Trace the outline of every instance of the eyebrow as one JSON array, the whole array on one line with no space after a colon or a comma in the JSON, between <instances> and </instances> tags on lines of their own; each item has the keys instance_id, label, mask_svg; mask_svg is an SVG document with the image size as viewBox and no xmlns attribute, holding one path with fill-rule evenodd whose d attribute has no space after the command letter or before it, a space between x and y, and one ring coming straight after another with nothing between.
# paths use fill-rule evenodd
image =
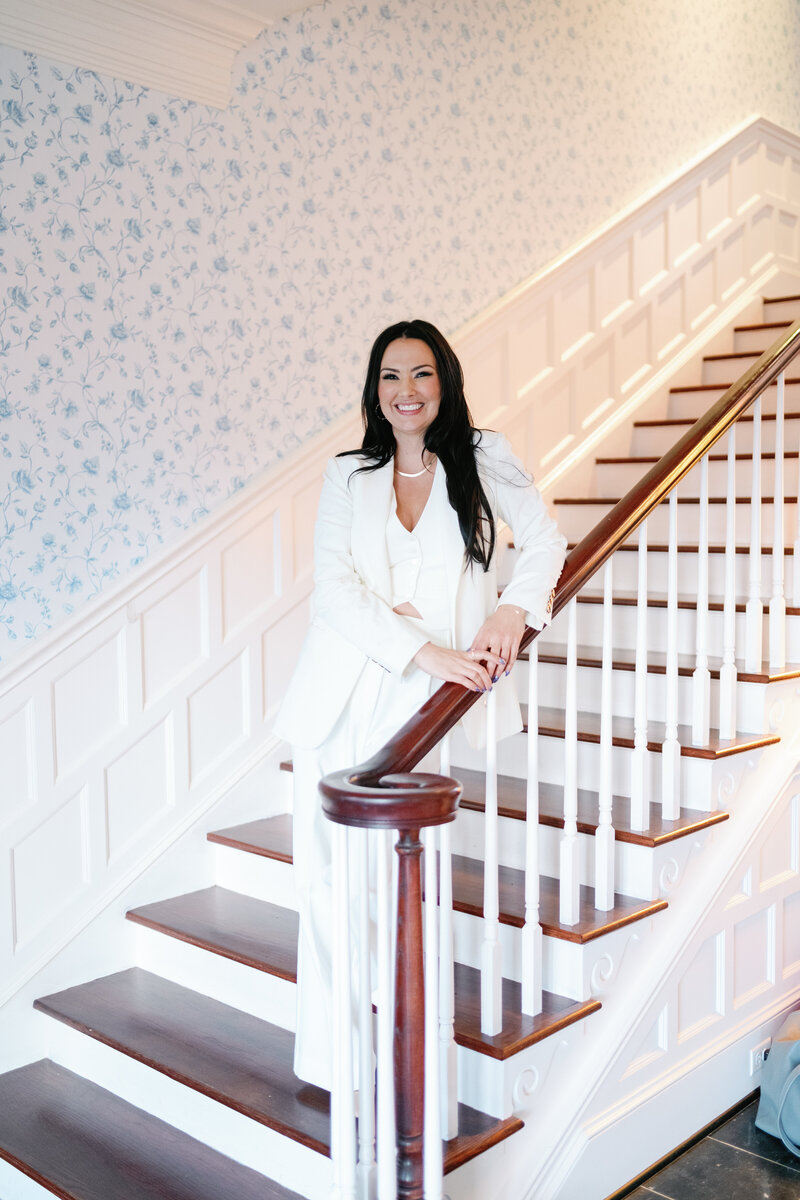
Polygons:
<instances>
[{"instance_id":1,"label":"eyebrow","mask_svg":"<svg viewBox=\"0 0 800 1200\"><path fill-rule=\"evenodd\" d=\"M424 368L435 369L435 364L431 363L421 363L411 368L412 371ZM391 370L392 371L397 371L402 368L386 365L380 367L381 371Z\"/></svg>"}]
</instances>

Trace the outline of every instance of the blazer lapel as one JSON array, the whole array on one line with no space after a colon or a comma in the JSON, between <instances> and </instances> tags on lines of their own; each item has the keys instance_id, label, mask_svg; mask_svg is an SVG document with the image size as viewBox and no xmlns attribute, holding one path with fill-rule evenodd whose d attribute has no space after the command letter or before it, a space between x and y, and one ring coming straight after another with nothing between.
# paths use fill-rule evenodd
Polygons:
<instances>
[{"instance_id":1,"label":"blazer lapel","mask_svg":"<svg viewBox=\"0 0 800 1200\"><path fill-rule=\"evenodd\" d=\"M393 463L391 459L386 465L374 471L362 473L351 480L351 485L359 490L359 501L354 507L354 522L352 534L352 548L355 567L369 588L388 602L391 598L391 579L386 542L386 526L393 506Z\"/></svg>"}]
</instances>

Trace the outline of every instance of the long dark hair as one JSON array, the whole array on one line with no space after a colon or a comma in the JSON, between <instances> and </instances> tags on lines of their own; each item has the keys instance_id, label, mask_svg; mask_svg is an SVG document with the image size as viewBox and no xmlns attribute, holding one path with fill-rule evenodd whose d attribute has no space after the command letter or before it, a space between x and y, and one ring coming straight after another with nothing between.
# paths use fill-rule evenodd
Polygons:
<instances>
[{"instance_id":1,"label":"long dark hair","mask_svg":"<svg viewBox=\"0 0 800 1200\"><path fill-rule=\"evenodd\" d=\"M434 355L441 391L440 407L437 416L425 432L423 447L438 458L445 471L449 501L457 516L465 547L465 561L479 563L487 572L495 547L496 538L495 523L476 467L476 454L480 441L480 432L475 430L464 393L463 371L455 352L438 329L427 321L416 319L391 325L380 333L371 349L361 403L364 434L360 450L346 451L341 455L359 454L370 460L358 472L375 470L387 464L394 455L396 444L391 424L382 417L378 402L378 385L383 356L390 343L399 339L415 339L426 343Z\"/></svg>"}]
</instances>

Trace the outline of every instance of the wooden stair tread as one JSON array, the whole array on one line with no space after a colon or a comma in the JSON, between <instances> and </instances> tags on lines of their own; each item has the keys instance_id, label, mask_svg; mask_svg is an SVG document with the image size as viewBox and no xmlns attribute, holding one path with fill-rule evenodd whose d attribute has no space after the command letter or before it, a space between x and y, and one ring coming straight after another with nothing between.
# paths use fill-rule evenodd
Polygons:
<instances>
[{"instance_id":1,"label":"wooden stair tread","mask_svg":"<svg viewBox=\"0 0 800 1200\"><path fill-rule=\"evenodd\" d=\"M239 1200L302 1200L296 1193L212 1149L105 1090L45 1059L0 1075L0 1156L46 1189L70 1200L213 1200L233 1195Z\"/></svg>"},{"instance_id":2,"label":"wooden stair tread","mask_svg":"<svg viewBox=\"0 0 800 1200\"><path fill-rule=\"evenodd\" d=\"M520 1013L521 995L521 983L504 978L502 989L503 1029L500 1034L493 1036L482 1034L480 1027L480 972L476 969L460 963L455 963L455 1015L456 1039L459 1044L501 1061L599 1010L601 1006L599 1000L577 1001L546 992L542 995L542 1012L534 1017Z\"/></svg>"},{"instance_id":3,"label":"wooden stair tread","mask_svg":"<svg viewBox=\"0 0 800 1200\"><path fill-rule=\"evenodd\" d=\"M126 913L129 920L291 982L296 982L297 958L298 915L295 911L217 886L206 888L142 906Z\"/></svg>"},{"instance_id":4,"label":"wooden stair tread","mask_svg":"<svg viewBox=\"0 0 800 1200\"><path fill-rule=\"evenodd\" d=\"M679 426L690 427L696 423L696 418L656 418L652 419L640 419L633 422L633 428L668 427L675 427ZM800 411L784 411L784 419L791 420L800 418ZM752 413L746 413L738 418L737 425L743 422L752 423L753 419ZM776 413L762 413L761 422L775 421Z\"/></svg>"},{"instance_id":5,"label":"wooden stair tread","mask_svg":"<svg viewBox=\"0 0 800 1200\"><path fill-rule=\"evenodd\" d=\"M638 595L636 591L614 589L612 604L619 606L638 606ZM600 604L604 602L603 590L586 587L578 593L577 599L579 603ZM669 604L665 593L648 592L647 608L666 608ZM677 604L678 609L694 610L697 606L697 600L693 595L678 593ZM710 596L708 602L709 611L724 612L724 603L721 597ZM787 604L786 611L787 615L800 615L800 608ZM747 604L743 601L736 601L735 612L745 612Z\"/></svg>"},{"instance_id":6,"label":"wooden stair tread","mask_svg":"<svg viewBox=\"0 0 800 1200\"><path fill-rule=\"evenodd\" d=\"M785 328L789 328L793 322L789 320L780 320L782 321L761 322L751 323L734 326L734 333L739 332L767 330Z\"/></svg>"},{"instance_id":7,"label":"wooden stair tread","mask_svg":"<svg viewBox=\"0 0 800 1200\"><path fill-rule=\"evenodd\" d=\"M647 542L647 552L662 553L667 553L669 548L667 543L661 542ZM699 545L691 543L678 543L678 554L698 554ZM638 552L638 542L625 542L620 545L615 553L620 551L629 552ZM724 543L712 543L707 547L710 554L724 554L726 549ZM749 545L739 544L734 547L736 553L746 555L750 553ZM784 546L784 555L793 555L793 546ZM573 541L568 543L567 550L571 551L578 543ZM769 555L771 551L771 547L762 547L762 553Z\"/></svg>"},{"instance_id":8,"label":"wooden stair tread","mask_svg":"<svg viewBox=\"0 0 800 1200\"><path fill-rule=\"evenodd\" d=\"M649 805L649 826L644 832L630 829L630 797L613 796L613 816L616 841L654 847L693 833L728 819L728 813L682 810L679 819L673 821L663 820L660 804L654 802ZM498 775L498 811L504 818L526 820L526 779ZM542 782L539 786L539 823L555 828L564 828L562 785ZM474 811L485 811L484 773L455 766L450 773L462 783L463 789L460 807ZM594 836L599 823L599 793L578 788L578 832Z\"/></svg>"},{"instance_id":9,"label":"wooden stair tread","mask_svg":"<svg viewBox=\"0 0 800 1200\"><path fill-rule=\"evenodd\" d=\"M556 498L551 501L555 505L589 506L596 505L607 505L612 507L619 503L622 497L612 498L592 496L588 497L568 497ZM678 504L695 506L700 504L699 497L687 496L678 496ZM727 496L708 496L708 505L719 505L727 503ZM735 504L751 504L752 496L735 496ZM761 505L772 505L775 497L768 495L761 497ZM783 504L793 504L797 503L797 496L783 496ZM660 503L665 506L670 503L669 497L665 497Z\"/></svg>"},{"instance_id":10,"label":"wooden stair tread","mask_svg":"<svg viewBox=\"0 0 800 1200\"><path fill-rule=\"evenodd\" d=\"M268 818L257 819L251 822L208 833L206 838L213 843L231 846L237 849L242 849L290 864L293 862L292 851L292 821L291 814L282 814ZM268 853L263 847L261 839L264 820L270 821L270 848ZM247 844L251 833L253 838L251 844Z\"/></svg>"},{"instance_id":11,"label":"wooden stair tread","mask_svg":"<svg viewBox=\"0 0 800 1200\"><path fill-rule=\"evenodd\" d=\"M296 983L297 941L297 915L272 904L214 887L150 905L127 915L168 936L174 936L210 951L223 954L246 965ZM503 981L503 1033L494 1038L484 1037L480 1032L479 1010L476 1024L473 1002L474 984L470 968L456 964L456 985L455 1036L457 1043L494 1058L505 1059L596 1010L600 1002L582 1003L548 992L543 1012L535 1018L523 1017L519 1012L520 986L509 979ZM231 937L231 924L247 925L246 951L243 955L229 949L233 940L238 947L238 939ZM262 945L258 943L259 924L270 933Z\"/></svg>"},{"instance_id":12,"label":"wooden stair tread","mask_svg":"<svg viewBox=\"0 0 800 1200\"><path fill-rule=\"evenodd\" d=\"M660 461L659 457L654 455L631 455L627 456L605 457L599 456L595 458L595 463L603 465L621 465L630 464L653 465ZM753 457L752 453L744 452L736 452L735 461L752 461ZM727 462L728 455L723 453L715 454L708 454L710 461L718 461ZM784 450L783 459L796 459L799 451L793 450ZM775 453L771 451L763 451L760 456L760 460L775 460Z\"/></svg>"},{"instance_id":13,"label":"wooden stair tread","mask_svg":"<svg viewBox=\"0 0 800 1200\"><path fill-rule=\"evenodd\" d=\"M232 1109L325 1156L330 1154L330 1093L298 1080L293 1071L294 1034L274 1025L135 967L35 1000L35 1008ZM445 1171L449 1171L523 1127L516 1117L501 1121L459 1103L459 1135L445 1145Z\"/></svg>"},{"instance_id":14,"label":"wooden stair tread","mask_svg":"<svg viewBox=\"0 0 800 1200\"><path fill-rule=\"evenodd\" d=\"M717 730L711 730L707 746L698 747L691 745L691 728L681 725L677 728L682 756L714 760L778 743L780 739L778 735L740 734L729 740L721 739ZM539 707L539 735L564 737L564 711L560 709ZM578 740L598 744L600 740L600 714L577 712ZM632 718L614 716L612 720L612 742L616 747L634 748L634 723ZM665 723L649 720L647 750L660 753L666 734ZM527 730L526 706L522 705L524 726Z\"/></svg>"},{"instance_id":15,"label":"wooden stair tread","mask_svg":"<svg viewBox=\"0 0 800 1200\"><path fill-rule=\"evenodd\" d=\"M800 676L800 663L788 663L782 669L771 669L767 661L763 663L760 672L747 672L742 661L736 660L737 678L744 682L768 683ZM539 647L539 662L560 665L566 664L566 647L548 642ZM596 647L578 645L577 650L577 665L598 669L602 668L601 650ZM634 650L614 648L612 666L615 671L635 671L636 655ZM666 674L666 653L649 649L647 657L647 672L653 674ZM691 654L678 654L678 674L685 677L692 676L696 663L696 656ZM721 660L716 657L709 657L709 667L711 678L718 679L720 674ZM519 655L520 660L525 661L530 657L526 651Z\"/></svg>"},{"instance_id":16,"label":"wooden stair tread","mask_svg":"<svg viewBox=\"0 0 800 1200\"><path fill-rule=\"evenodd\" d=\"M728 819L728 813L682 809L680 817L673 821L663 819L661 805L653 801L649 806L649 824L645 830L639 831L631 829L630 812L630 797L615 795L612 799L615 840L651 848L683 837ZM498 813L502 818L526 820L526 780L519 777L497 774ZM485 810L485 773L454 765L450 768L450 775L462 784L461 808L481 812ZM563 828L563 785L542 781L539 785L539 823L554 828ZM599 796L597 792L578 788L578 831L594 837L599 823ZM262 842L269 843L271 835L269 829L263 829ZM281 763L281 769L291 770L291 761Z\"/></svg>"},{"instance_id":17,"label":"wooden stair tread","mask_svg":"<svg viewBox=\"0 0 800 1200\"><path fill-rule=\"evenodd\" d=\"M540 876L540 924L545 935L579 944L584 944L602 935L667 909L667 900L648 901L616 894L614 908L606 912L596 911L594 904L594 888L585 886L580 887L580 919L574 926L564 925L559 921L559 880L546 876ZM454 910L483 917L483 889L484 861L453 854L452 861ZM524 927L525 911L524 871L502 866L499 870L500 923L520 928Z\"/></svg>"}]
</instances>

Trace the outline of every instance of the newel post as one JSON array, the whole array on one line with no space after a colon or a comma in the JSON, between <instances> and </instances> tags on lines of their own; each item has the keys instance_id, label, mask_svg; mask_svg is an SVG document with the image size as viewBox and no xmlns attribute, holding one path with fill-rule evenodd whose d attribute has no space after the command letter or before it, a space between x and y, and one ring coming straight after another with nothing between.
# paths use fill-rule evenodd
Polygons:
<instances>
[{"instance_id":1,"label":"newel post","mask_svg":"<svg viewBox=\"0 0 800 1200\"><path fill-rule=\"evenodd\" d=\"M395 1005L394 1054L398 1200L422 1200L423 1158L425 1027L424 1013L425 1009L422 930L421 844L419 828L402 830L395 847L399 862L396 958L395 963Z\"/></svg>"},{"instance_id":2,"label":"newel post","mask_svg":"<svg viewBox=\"0 0 800 1200\"><path fill-rule=\"evenodd\" d=\"M398 860L398 879L393 1056L395 1106L397 1200L423 1200L423 1147L425 1088L424 981L421 859L423 846L419 836L422 828L446 824L455 818L462 786L448 777L429 774L383 774L370 764L327 776L319 783L323 809L329 820L345 826L399 831L395 849Z\"/></svg>"}]
</instances>

